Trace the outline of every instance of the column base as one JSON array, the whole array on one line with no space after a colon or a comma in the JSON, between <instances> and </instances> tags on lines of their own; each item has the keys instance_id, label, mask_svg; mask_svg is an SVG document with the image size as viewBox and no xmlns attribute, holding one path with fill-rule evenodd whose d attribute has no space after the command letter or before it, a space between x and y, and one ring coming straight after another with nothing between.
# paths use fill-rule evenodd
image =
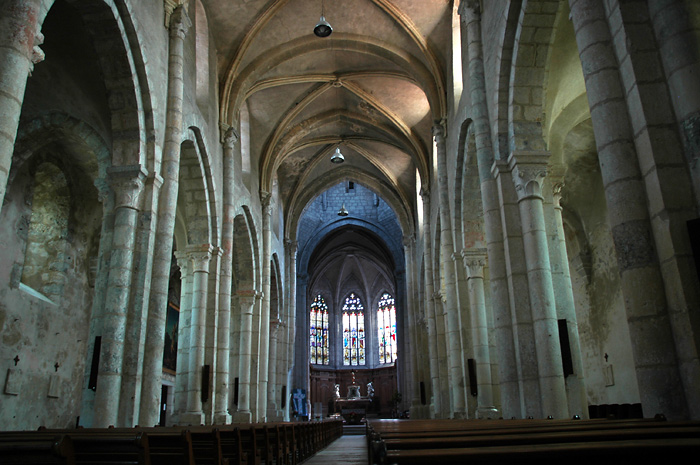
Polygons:
<instances>
[{"instance_id":1,"label":"column base","mask_svg":"<svg viewBox=\"0 0 700 465\"><path fill-rule=\"evenodd\" d=\"M237 411L239 412L235 412L232 419L233 423L251 423L252 419L252 415L250 411Z\"/></svg>"},{"instance_id":2,"label":"column base","mask_svg":"<svg viewBox=\"0 0 700 465\"><path fill-rule=\"evenodd\" d=\"M214 416L214 424L223 425L230 424L232 421L232 417L230 414L226 413L216 413Z\"/></svg>"},{"instance_id":3,"label":"column base","mask_svg":"<svg viewBox=\"0 0 700 465\"><path fill-rule=\"evenodd\" d=\"M478 407L475 413L477 419L497 419L501 417L499 410L494 407Z\"/></svg>"},{"instance_id":4,"label":"column base","mask_svg":"<svg viewBox=\"0 0 700 465\"><path fill-rule=\"evenodd\" d=\"M205 424L203 413L187 412L179 415L179 424L184 426L185 425L190 425L197 426Z\"/></svg>"},{"instance_id":5,"label":"column base","mask_svg":"<svg viewBox=\"0 0 700 465\"><path fill-rule=\"evenodd\" d=\"M467 413L465 412L453 412L452 417L452 419L467 419L468 417Z\"/></svg>"},{"instance_id":6,"label":"column base","mask_svg":"<svg viewBox=\"0 0 700 465\"><path fill-rule=\"evenodd\" d=\"M267 421L270 422L278 422L283 421L283 415L281 410L280 410L269 408L267 411Z\"/></svg>"}]
</instances>

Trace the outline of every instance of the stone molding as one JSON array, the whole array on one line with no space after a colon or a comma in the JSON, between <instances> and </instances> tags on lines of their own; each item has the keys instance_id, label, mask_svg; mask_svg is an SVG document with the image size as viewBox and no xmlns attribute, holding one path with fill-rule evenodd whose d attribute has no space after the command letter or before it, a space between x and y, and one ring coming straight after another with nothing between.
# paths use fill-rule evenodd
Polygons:
<instances>
[{"instance_id":1,"label":"stone molding","mask_svg":"<svg viewBox=\"0 0 700 465\"><path fill-rule=\"evenodd\" d=\"M185 5L179 4L173 10L169 17L169 28L170 36L173 38L177 37L184 40L188 30L192 27L192 23L187 12ZM167 4L172 2L166 0L166 18L168 17L167 12Z\"/></svg>"},{"instance_id":2,"label":"stone molding","mask_svg":"<svg viewBox=\"0 0 700 465\"><path fill-rule=\"evenodd\" d=\"M542 190L544 181L547 176L548 168L547 163L550 156L550 152L538 151L518 151L512 153L508 159L508 165L512 173L512 177L519 200L523 200L533 197L543 199Z\"/></svg>"},{"instance_id":3,"label":"stone molding","mask_svg":"<svg viewBox=\"0 0 700 465\"><path fill-rule=\"evenodd\" d=\"M461 255L468 279L477 278L483 279L484 269L487 263L487 253L486 249L480 249L465 249L461 251Z\"/></svg>"},{"instance_id":4,"label":"stone molding","mask_svg":"<svg viewBox=\"0 0 700 465\"><path fill-rule=\"evenodd\" d=\"M209 273L209 264L216 248L209 244L201 244L203 245L189 246L187 247L184 253L189 257L192 263L194 273L200 272Z\"/></svg>"},{"instance_id":5,"label":"stone molding","mask_svg":"<svg viewBox=\"0 0 700 465\"><path fill-rule=\"evenodd\" d=\"M222 142L225 148L232 149L235 145L241 139L238 133L233 127L223 124L221 125L222 137Z\"/></svg>"},{"instance_id":6,"label":"stone molding","mask_svg":"<svg viewBox=\"0 0 700 465\"><path fill-rule=\"evenodd\" d=\"M141 164L137 165L113 166L108 168L107 172L109 185L114 193L115 203L114 208L127 208L137 210L139 206L140 196L148 174Z\"/></svg>"}]
</instances>

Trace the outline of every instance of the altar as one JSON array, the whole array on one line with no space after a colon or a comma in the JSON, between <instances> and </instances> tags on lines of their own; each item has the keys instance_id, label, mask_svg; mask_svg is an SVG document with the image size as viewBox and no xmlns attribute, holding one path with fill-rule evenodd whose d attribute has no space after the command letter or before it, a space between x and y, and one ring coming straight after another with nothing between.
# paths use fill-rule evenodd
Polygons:
<instances>
[{"instance_id":1,"label":"altar","mask_svg":"<svg viewBox=\"0 0 700 465\"><path fill-rule=\"evenodd\" d=\"M360 392L360 386L356 384L354 370L352 373L352 383L348 388L347 397L340 397L339 387L338 383L335 387L335 394L334 407L335 413L339 413L343 417L347 424L360 424L365 417L367 412L370 408L373 400L374 389L371 382L367 387L367 396L363 397Z\"/></svg>"}]
</instances>

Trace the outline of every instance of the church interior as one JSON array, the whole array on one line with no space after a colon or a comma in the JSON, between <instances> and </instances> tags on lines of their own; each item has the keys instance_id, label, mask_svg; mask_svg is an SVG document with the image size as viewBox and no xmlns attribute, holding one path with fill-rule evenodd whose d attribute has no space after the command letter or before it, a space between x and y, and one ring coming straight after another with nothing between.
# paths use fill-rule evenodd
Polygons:
<instances>
[{"instance_id":1,"label":"church interior","mask_svg":"<svg viewBox=\"0 0 700 465\"><path fill-rule=\"evenodd\" d=\"M677 0L0 0L0 325L0 429L201 425L303 421L338 416L353 397L376 418L447 419L555 419L621 417L700 421L700 1Z\"/></svg>"}]
</instances>

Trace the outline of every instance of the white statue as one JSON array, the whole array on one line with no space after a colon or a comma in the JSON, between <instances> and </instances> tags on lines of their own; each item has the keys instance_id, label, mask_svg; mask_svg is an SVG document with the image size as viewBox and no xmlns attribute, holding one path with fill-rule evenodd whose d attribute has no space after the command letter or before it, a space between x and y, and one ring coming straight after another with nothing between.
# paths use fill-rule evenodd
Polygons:
<instances>
[{"instance_id":1,"label":"white statue","mask_svg":"<svg viewBox=\"0 0 700 465\"><path fill-rule=\"evenodd\" d=\"M372 397L374 396L374 392L373 383L371 382L370 381L367 385L367 396L371 398Z\"/></svg>"},{"instance_id":2,"label":"white statue","mask_svg":"<svg viewBox=\"0 0 700 465\"><path fill-rule=\"evenodd\" d=\"M335 384L335 399L340 398L340 391L339 393L340 386L339 384Z\"/></svg>"}]
</instances>

